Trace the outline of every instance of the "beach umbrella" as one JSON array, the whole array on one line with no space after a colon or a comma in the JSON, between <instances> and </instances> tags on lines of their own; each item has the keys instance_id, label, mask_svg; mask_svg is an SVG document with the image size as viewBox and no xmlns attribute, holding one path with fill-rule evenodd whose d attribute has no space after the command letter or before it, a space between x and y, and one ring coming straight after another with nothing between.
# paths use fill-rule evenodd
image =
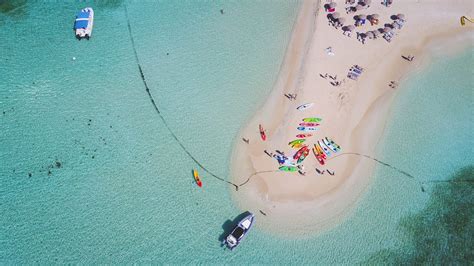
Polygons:
<instances>
[{"instance_id":1,"label":"beach umbrella","mask_svg":"<svg viewBox=\"0 0 474 266\"><path fill-rule=\"evenodd\" d=\"M347 28L349 31L353 31L355 28L355 26L353 25L348 25Z\"/></svg>"},{"instance_id":2,"label":"beach umbrella","mask_svg":"<svg viewBox=\"0 0 474 266\"><path fill-rule=\"evenodd\" d=\"M384 31L385 33L384 28L380 28L376 30L380 33L384 33Z\"/></svg>"},{"instance_id":3,"label":"beach umbrella","mask_svg":"<svg viewBox=\"0 0 474 266\"><path fill-rule=\"evenodd\" d=\"M380 32L376 30L372 31L372 32L374 35L376 37L380 35Z\"/></svg>"},{"instance_id":4,"label":"beach umbrella","mask_svg":"<svg viewBox=\"0 0 474 266\"><path fill-rule=\"evenodd\" d=\"M374 38L375 36L373 32L371 31L369 31L364 34L370 39Z\"/></svg>"},{"instance_id":5,"label":"beach umbrella","mask_svg":"<svg viewBox=\"0 0 474 266\"><path fill-rule=\"evenodd\" d=\"M337 19L340 24L343 25L345 21L345 18L341 17Z\"/></svg>"},{"instance_id":6,"label":"beach umbrella","mask_svg":"<svg viewBox=\"0 0 474 266\"><path fill-rule=\"evenodd\" d=\"M366 15L360 14L359 16L358 14L358 19L361 20L362 20L366 19Z\"/></svg>"},{"instance_id":7,"label":"beach umbrella","mask_svg":"<svg viewBox=\"0 0 474 266\"><path fill-rule=\"evenodd\" d=\"M363 9L365 8L361 5L359 3L356 7L355 6L356 10L358 10L358 11Z\"/></svg>"},{"instance_id":8,"label":"beach umbrella","mask_svg":"<svg viewBox=\"0 0 474 266\"><path fill-rule=\"evenodd\" d=\"M333 19L338 19L340 16L341 15L337 12L335 12L331 14Z\"/></svg>"},{"instance_id":9,"label":"beach umbrella","mask_svg":"<svg viewBox=\"0 0 474 266\"><path fill-rule=\"evenodd\" d=\"M397 14L398 19L404 20L405 19L405 15L403 14Z\"/></svg>"},{"instance_id":10,"label":"beach umbrella","mask_svg":"<svg viewBox=\"0 0 474 266\"><path fill-rule=\"evenodd\" d=\"M330 8L334 8L338 5L334 2L330 2L332 3L329 3L329 6Z\"/></svg>"},{"instance_id":11,"label":"beach umbrella","mask_svg":"<svg viewBox=\"0 0 474 266\"><path fill-rule=\"evenodd\" d=\"M373 19L378 19L379 17L379 15L377 14L372 14L371 17Z\"/></svg>"},{"instance_id":12,"label":"beach umbrella","mask_svg":"<svg viewBox=\"0 0 474 266\"><path fill-rule=\"evenodd\" d=\"M363 3L367 6L371 4L371 0L363 0Z\"/></svg>"},{"instance_id":13,"label":"beach umbrella","mask_svg":"<svg viewBox=\"0 0 474 266\"><path fill-rule=\"evenodd\" d=\"M387 27L386 26L383 30L383 32L385 32L386 33L391 31L391 28Z\"/></svg>"}]
</instances>

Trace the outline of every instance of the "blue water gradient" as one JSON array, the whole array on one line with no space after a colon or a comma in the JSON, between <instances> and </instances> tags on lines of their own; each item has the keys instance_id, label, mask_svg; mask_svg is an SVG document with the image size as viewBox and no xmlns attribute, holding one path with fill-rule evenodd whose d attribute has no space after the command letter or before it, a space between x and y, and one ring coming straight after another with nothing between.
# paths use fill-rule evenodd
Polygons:
<instances>
[{"instance_id":1,"label":"blue water gradient","mask_svg":"<svg viewBox=\"0 0 474 266\"><path fill-rule=\"evenodd\" d=\"M364 262L379 250L390 248L410 249L399 223L404 217L422 210L429 200L431 189L429 181L447 178L460 168L472 163L472 70L464 66L472 61L472 50L453 59L439 58L427 70L403 84L378 155L382 159L413 174L420 182L407 179L392 170L382 167L377 168L373 184L353 214L345 223L323 234L302 239L286 239L263 232L257 226L234 252L222 250L218 240L224 223L235 218L240 212L231 200L229 187L202 172L203 188L196 188L190 170L197 167L175 142L156 114L148 99L138 71L128 33L123 4L127 5L138 54L151 91L163 115L186 148L207 167L219 175L228 178L230 154L239 130L268 95L278 72L299 6L297 1L203 1L113 2L109 5L91 4L96 12L94 33L90 41L75 41L72 29L74 14L84 6L80 3L48 3L20 1L20 7L0 14L0 210L0 263L128 263L132 262L325 264ZM424 182L425 193L421 191L420 183Z\"/></svg>"}]
</instances>

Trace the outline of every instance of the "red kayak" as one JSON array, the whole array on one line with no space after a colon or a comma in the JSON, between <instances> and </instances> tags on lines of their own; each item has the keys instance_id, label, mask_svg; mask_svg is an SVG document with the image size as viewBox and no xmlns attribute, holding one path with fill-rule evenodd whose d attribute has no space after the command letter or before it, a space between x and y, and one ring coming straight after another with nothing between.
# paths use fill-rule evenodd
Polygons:
<instances>
[{"instance_id":1,"label":"red kayak","mask_svg":"<svg viewBox=\"0 0 474 266\"><path fill-rule=\"evenodd\" d=\"M299 123L300 126L305 127L311 127L318 126L321 124L315 123L301 122L303 123Z\"/></svg>"},{"instance_id":2,"label":"red kayak","mask_svg":"<svg viewBox=\"0 0 474 266\"><path fill-rule=\"evenodd\" d=\"M310 137L313 135L311 134L299 134L295 136L298 138L305 138Z\"/></svg>"},{"instance_id":3,"label":"red kayak","mask_svg":"<svg viewBox=\"0 0 474 266\"><path fill-rule=\"evenodd\" d=\"M259 129L262 140L265 141L266 139L266 135L264 130L261 124L259 124Z\"/></svg>"},{"instance_id":4,"label":"red kayak","mask_svg":"<svg viewBox=\"0 0 474 266\"><path fill-rule=\"evenodd\" d=\"M298 160L302 155L308 148L308 146L304 145L306 146L304 146L297 151L293 157L296 160Z\"/></svg>"},{"instance_id":5,"label":"red kayak","mask_svg":"<svg viewBox=\"0 0 474 266\"><path fill-rule=\"evenodd\" d=\"M321 165L324 165L325 163L323 158L316 150L316 148L313 148L313 152L316 158Z\"/></svg>"}]
</instances>

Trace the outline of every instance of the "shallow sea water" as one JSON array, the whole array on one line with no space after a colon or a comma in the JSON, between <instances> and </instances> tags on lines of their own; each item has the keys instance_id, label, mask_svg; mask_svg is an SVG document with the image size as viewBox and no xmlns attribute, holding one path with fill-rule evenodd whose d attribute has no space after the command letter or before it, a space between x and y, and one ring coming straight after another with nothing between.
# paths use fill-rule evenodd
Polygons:
<instances>
[{"instance_id":1,"label":"shallow sea water","mask_svg":"<svg viewBox=\"0 0 474 266\"><path fill-rule=\"evenodd\" d=\"M267 234L256 227L242 245L233 252L222 250L218 242L225 221L234 218L241 212L234 206L228 191L232 188L200 171L204 185L201 190L193 184L191 169L198 167L178 146L159 118L148 99L137 69L128 32L123 4L127 5L138 55L150 89L165 119L186 148L211 171L228 179L230 153L238 132L270 91L279 69L299 3L291 1L263 1L213 2L207 1L113 2L92 5L96 11L94 35L89 42L75 40L71 29L73 16L83 5L20 1L18 6L0 14L0 195L0 262L125 263L129 262L326 264L363 262L382 249L409 250L399 223L405 216L422 210L429 200L430 184L424 185L426 192L422 193L419 184L383 167L377 168L373 184L353 214L345 223L323 234L302 239L285 239ZM472 164L472 71L464 67L473 58L470 51L453 59L440 58L426 71L405 83L396 101L391 120L378 156L425 181L448 178L461 167ZM48 35L38 33L47 28Z\"/></svg>"}]
</instances>

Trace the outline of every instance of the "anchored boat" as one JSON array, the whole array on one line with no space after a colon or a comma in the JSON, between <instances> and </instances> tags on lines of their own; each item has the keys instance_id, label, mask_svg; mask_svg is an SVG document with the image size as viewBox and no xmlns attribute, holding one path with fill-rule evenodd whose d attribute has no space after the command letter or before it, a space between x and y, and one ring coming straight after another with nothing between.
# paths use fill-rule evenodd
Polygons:
<instances>
[{"instance_id":1,"label":"anchored boat","mask_svg":"<svg viewBox=\"0 0 474 266\"><path fill-rule=\"evenodd\" d=\"M229 235L224 239L223 244L226 244L229 249L232 250L240 244L240 243L246 235L252 226L254 222L255 218L254 219L254 214L250 213L249 215L242 219Z\"/></svg>"},{"instance_id":2,"label":"anchored boat","mask_svg":"<svg viewBox=\"0 0 474 266\"><path fill-rule=\"evenodd\" d=\"M88 7L81 10L76 17L74 25L74 29L76 36L79 40L83 38L89 39L91 36L92 31L93 27L94 12L92 8Z\"/></svg>"}]
</instances>

